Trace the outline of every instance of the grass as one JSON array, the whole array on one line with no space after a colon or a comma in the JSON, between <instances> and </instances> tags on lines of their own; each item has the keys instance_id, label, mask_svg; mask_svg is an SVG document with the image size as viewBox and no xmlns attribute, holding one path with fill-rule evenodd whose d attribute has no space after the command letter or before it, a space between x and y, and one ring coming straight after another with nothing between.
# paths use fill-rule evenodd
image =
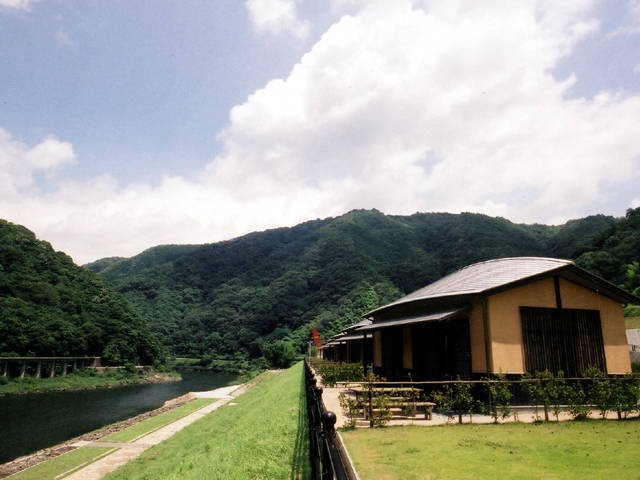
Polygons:
<instances>
[{"instance_id":1,"label":"grass","mask_svg":"<svg viewBox=\"0 0 640 480\"><path fill-rule=\"evenodd\" d=\"M186 404L159 415L149 418L118 432L113 433L102 438L98 441L107 442L129 442L145 434L153 431L189 414L213 402L213 399L202 398L194 400Z\"/></svg>"},{"instance_id":2,"label":"grass","mask_svg":"<svg viewBox=\"0 0 640 480\"><path fill-rule=\"evenodd\" d=\"M221 479L292 479L309 477L307 430L303 368L302 362L278 374L267 372L254 379L255 385L246 392L236 398L234 402L220 408L158 445L145 452L142 456L104 478L111 479Z\"/></svg>"},{"instance_id":3,"label":"grass","mask_svg":"<svg viewBox=\"0 0 640 480\"><path fill-rule=\"evenodd\" d=\"M99 388L156 381L153 376L155 372L129 372L124 369L108 370L103 374L99 374L90 369L85 369L63 376L36 378L29 376L22 378L0 379L0 395L11 394L20 394L36 392L78 390ZM162 374L165 380L178 380L180 376L175 373Z\"/></svg>"},{"instance_id":4,"label":"grass","mask_svg":"<svg viewBox=\"0 0 640 480\"><path fill-rule=\"evenodd\" d=\"M489 479L499 478L520 479L592 479L613 478L617 480L638 479L640 468L640 421L635 419L626 421L605 421L599 420L538 424L511 423L496 425L466 425L423 427L395 427L380 429L361 429L340 431L361 478L382 480L401 479Z\"/></svg>"},{"instance_id":5,"label":"grass","mask_svg":"<svg viewBox=\"0 0 640 480\"><path fill-rule=\"evenodd\" d=\"M625 325L626 329L640 329L640 316L635 316L631 317L625 317Z\"/></svg>"},{"instance_id":6,"label":"grass","mask_svg":"<svg viewBox=\"0 0 640 480\"><path fill-rule=\"evenodd\" d=\"M66 472L76 469L95 460L109 452L115 449L111 447L83 447L71 451L42 463L36 465L30 468L11 476L11 480L52 480Z\"/></svg>"}]
</instances>

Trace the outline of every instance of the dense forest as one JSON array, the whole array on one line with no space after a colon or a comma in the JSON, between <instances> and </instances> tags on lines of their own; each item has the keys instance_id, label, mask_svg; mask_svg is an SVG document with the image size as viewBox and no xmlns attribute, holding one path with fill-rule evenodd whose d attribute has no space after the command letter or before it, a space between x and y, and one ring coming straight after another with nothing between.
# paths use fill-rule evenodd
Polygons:
<instances>
[{"instance_id":1,"label":"dense forest","mask_svg":"<svg viewBox=\"0 0 640 480\"><path fill-rule=\"evenodd\" d=\"M305 346L314 327L326 338L360 319L363 313L423 286L465 265L492 258L529 255L575 259L578 264L631 291L637 291L640 284L640 209L628 211L625 218L595 215L556 226L515 224L505 219L476 214L419 213L409 216L385 215L378 211L353 211L339 217L307 222L292 228L279 228L209 245L158 246L129 259L116 258L104 259L87 266L93 271L103 276L112 287L124 295L147 322L167 350L177 356L202 358L204 364L223 369L243 369L266 359L276 365Z\"/></svg>"},{"instance_id":2,"label":"dense forest","mask_svg":"<svg viewBox=\"0 0 640 480\"><path fill-rule=\"evenodd\" d=\"M595 215L556 226L515 224L507 220L478 214L419 213L408 216L385 215L378 211L357 210L335 218L310 221L291 228L273 229L214 244L157 246L131 258L107 258L81 268L23 227L0 220L0 355L100 355L107 364L160 362L165 351L175 356L201 359L201 363L215 368L235 371L260 366L284 364L305 347L313 327L325 338L360 320L364 313L427 284L463 266L486 259L527 255L575 259L577 264L634 293L640 293L640 209L634 209L621 218Z\"/></svg>"},{"instance_id":3,"label":"dense forest","mask_svg":"<svg viewBox=\"0 0 640 480\"><path fill-rule=\"evenodd\" d=\"M50 244L36 239L33 233L23 227L0 220L0 355L9 356L101 356L104 364L122 364L126 362L152 364L163 360L162 347L151 332L147 323L123 296L107 286L102 278L87 269L78 266L65 254L53 250Z\"/></svg>"}]
</instances>

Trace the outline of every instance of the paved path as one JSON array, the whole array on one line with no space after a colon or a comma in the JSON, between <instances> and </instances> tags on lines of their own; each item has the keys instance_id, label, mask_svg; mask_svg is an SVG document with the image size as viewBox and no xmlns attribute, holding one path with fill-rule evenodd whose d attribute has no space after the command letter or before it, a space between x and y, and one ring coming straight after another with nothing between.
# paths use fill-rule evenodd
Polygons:
<instances>
[{"instance_id":1,"label":"paved path","mask_svg":"<svg viewBox=\"0 0 640 480\"><path fill-rule=\"evenodd\" d=\"M223 405L228 403L245 389L244 385L225 387L206 392L192 392L197 398L213 398L218 400L194 412L131 442L123 443L94 442L82 441L73 444L78 447L86 446L115 447L115 451L80 469L63 478L67 480L98 480L107 474L137 457L149 448L167 439L185 427L205 416Z\"/></svg>"}]
</instances>

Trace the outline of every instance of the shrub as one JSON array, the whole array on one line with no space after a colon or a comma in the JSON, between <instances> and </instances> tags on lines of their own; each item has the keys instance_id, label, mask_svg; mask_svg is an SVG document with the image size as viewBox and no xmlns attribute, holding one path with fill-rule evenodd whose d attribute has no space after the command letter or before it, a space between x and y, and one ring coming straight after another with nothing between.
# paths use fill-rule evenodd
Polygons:
<instances>
[{"instance_id":1,"label":"shrub","mask_svg":"<svg viewBox=\"0 0 640 480\"><path fill-rule=\"evenodd\" d=\"M347 418L347 420L343 426L345 428L355 428L357 420L359 413L359 408L358 403L355 398L350 397L343 392L339 394L339 402L341 407Z\"/></svg>"},{"instance_id":2,"label":"shrub","mask_svg":"<svg viewBox=\"0 0 640 480\"><path fill-rule=\"evenodd\" d=\"M583 420L587 419L591 412L590 407L586 403L587 396L581 383L575 382L568 390L568 409L569 413L573 418L575 420Z\"/></svg>"},{"instance_id":3,"label":"shrub","mask_svg":"<svg viewBox=\"0 0 640 480\"><path fill-rule=\"evenodd\" d=\"M489 413L497 424L498 418L505 419L511 415L512 411L511 402L513 395L510 389L509 383L506 380L506 375L497 373L493 379L485 379L485 387L489 396Z\"/></svg>"},{"instance_id":4,"label":"shrub","mask_svg":"<svg viewBox=\"0 0 640 480\"><path fill-rule=\"evenodd\" d=\"M538 420L537 409L539 405L543 405L545 423L549 421L549 410L552 409L557 422L561 411L561 404L567 401L568 394L563 372L559 371L555 377L548 369L542 372L536 372L535 376L525 375L523 379L530 380L524 383L524 389L535 406L536 410L536 420Z\"/></svg>"},{"instance_id":5,"label":"shrub","mask_svg":"<svg viewBox=\"0 0 640 480\"><path fill-rule=\"evenodd\" d=\"M277 340L263 346L263 355L271 367L285 369L290 367L296 359L296 354L293 346L290 342L283 340Z\"/></svg>"},{"instance_id":6,"label":"shrub","mask_svg":"<svg viewBox=\"0 0 640 480\"><path fill-rule=\"evenodd\" d=\"M372 427L385 427L391 419L392 413L390 408L389 397L386 395L377 395L374 400L373 405L374 410L371 415L370 422Z\"/></svg>"},{"instance_id":7,"label":"shrub","mask_svg":"<svg viewBox=\"0 0 640 480\"><path fill-rule=\"evenodd\" d=\"M599 411L603 419L606 418L607 413L612 407L614 402L613 397L613 389L610 381L603 372L596 368L590 368L584 372L584 376L591 378L587 391L587 401L594 404Z\"/></svg>"},{"instance_id":8,"label":"shrub","mask_svg":"<svg viewBox=\"0 0 640 480\"><path fill-rule=\"evenodd\" d=\"M618 419L626 418L631 413L638 410L638 403L640 399L640 378L628 373L623 379L611 380L610 385L611 391L612 409L617 413Z\"/></svg>"},{"instance_id":9,"label":"shrub","mask_svg":"<svg viewBox=\"0 0 640 480\"><path fill-rule=\"evenodd\" d=\"M343 363L341 364L329 362L314 362L314 367L317 373L322 377L322 381L325 386L331 387L335 386L337 382L361 382L365 380L362 365L355 363Z\"/></svg>"},{"instance_id":10,"label":"shrub","mask_svg":"<svg viewBox=\"0 0 640 480\"><path fill-rule=\"evenodd\" d=\"M468 413L470 416L474 405L474 399L471 390L471 383L462 382L451 384L446 384L441 391L437 391L432 394L433 401L438 405L440 409L446 412L452 412L457 413L459 423L462 423L462 416Z\"/></svg>"}]
</instances>

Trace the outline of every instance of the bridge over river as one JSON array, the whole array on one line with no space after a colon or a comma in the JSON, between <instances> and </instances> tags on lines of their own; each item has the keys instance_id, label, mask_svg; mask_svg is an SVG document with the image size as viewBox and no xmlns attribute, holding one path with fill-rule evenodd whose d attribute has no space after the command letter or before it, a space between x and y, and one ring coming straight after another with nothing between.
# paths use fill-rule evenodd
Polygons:
<instances>
[{"instance_id":1,"label":"bridge over river","mask_svg":"<svg viewBox=\"0 0 640 480\"><path fill-rule=\"evenodd\" d=\"M43 377L43 370L50 377L54 377L56 373L65 376L69 370L74 371L79 368L101 368L101 357L88 357L84 356L72 357L23 357L17 356L15 357L0 357L1 370L3 377L18 377L23 378L27 372L32 373L34 377L39 378Z\"/></svg>"}]
</instances>

